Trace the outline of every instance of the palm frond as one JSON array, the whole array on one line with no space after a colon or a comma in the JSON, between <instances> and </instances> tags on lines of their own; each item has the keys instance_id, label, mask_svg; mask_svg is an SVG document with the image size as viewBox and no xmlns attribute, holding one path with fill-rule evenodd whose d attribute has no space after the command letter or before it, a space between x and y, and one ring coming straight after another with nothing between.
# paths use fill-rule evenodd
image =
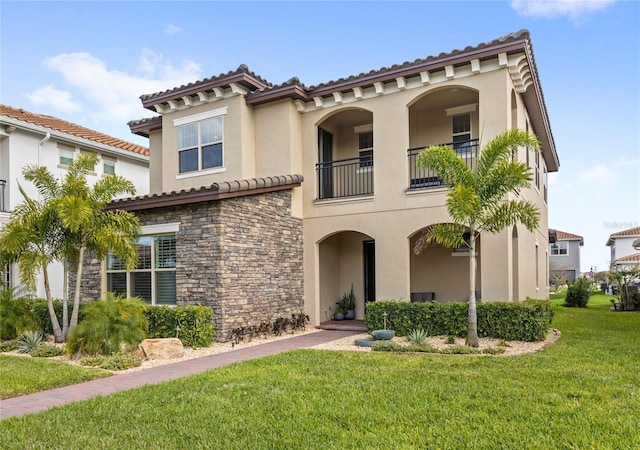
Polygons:
<instances>
[{"instance_id":1,"label":"palm frond","mask_svg":"<svg viewBox=\"0 0 640 450\"><path fill-rule=\"evenodd\" d=\"M476 173L477 178L482 178L486 176L490 170L498 164L507 161L511 159L512 152L517 150L521 146L527 146L535 151L539 151L539 141L533 134L517 129L513 129L500 134L491 140L487 145L483 147L478 158Z\"/></svg>"},{"instance_id":2,"label":"palm frond","mask_svg":"<svg viewBox=\"0 0 640 450\"><path fill-rule=\"evenodd\" d=\"M446 184L451 186L458 184L469 185L473 178L471 170L452 148L447 146L431 146L419 154L417 161L418 168L432 170Z\"/></svg>"},{"instance_id":3,"label":"palm frond","mask_svg":"<svg viewBox=\"0 0 640 450\"><path fill-rule=\"evenodd\" d=\"M488 212L483 218L481 227L483 231L491 233L498 233L505 228L517 223L522 223L529 231L533 231L538 227L540 218L540 213L537 207L532 202L512 200L507 202L502 203Z\"/></svg>"},{"instance_id":4,"label":"palm frond","mask_svg":"<svg viewBox=\"0 0 640 450\"><path fill-rule=\"evenodd\" d=\"M452 223L442 223L431 225L422 230L422 234L416 241L414 245L414 253L417 254L421 253L424 249L433 244L438 244L448 248L456 248L465 244L464 235L467 229L464 225Z\"/></svg>"},{"instance_id":5,"label":"palm frond","mask_svg":"<svg viewBox=\"0 0 640 450\"><path fill-rule=\"evenodd\" d=\"M505 194L515 189L528 187L532 179L531 170L525 164L517 162L513 162L509 160L500 162L494 167L487 171L484 177L478 177L476 180L476 191L483 202L493 202L501 200Z\"/></svg>"},{"instance_id":6,"label":"palm frond","mask_svg":"<svg viewBox=\"0 0 640 450\"><path fill-rule=\"evenodd\" d=\"M29 165L23 169L23 175L26 180L33 183L41 196L45 199L51 199L56 197L59 193L59 186L58 181L48 169L45 166Z\"/></svg>"},{"instance_id":7,"label":"palm frond","mask_svg":"<svg viewBox=\"0 0 640 450\"><path fill-rule=\"evenodd\" d=\"M481 211L480 205L481 207L480 199L472 186L467 186L460 184L451 187L447 194L446 204L450 215L456 224L465 224L473 220Z\"/></svg>"}]
</instances>

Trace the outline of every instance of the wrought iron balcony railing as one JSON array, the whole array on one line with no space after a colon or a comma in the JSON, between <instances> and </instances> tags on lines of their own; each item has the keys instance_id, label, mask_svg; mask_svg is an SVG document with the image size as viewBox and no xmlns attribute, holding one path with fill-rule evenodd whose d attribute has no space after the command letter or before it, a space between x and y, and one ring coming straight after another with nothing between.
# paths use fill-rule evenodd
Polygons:
<instances>
[{"instance_id":1,"label":"wrought iron balcony railing","mask_svg":"<svg viewBox=\"0 0 640 450\"><path fill-rule=\"evenodd\" d=\"M445 185L435 172L429 169L418 168L417 163L419 154L428 147L423 147L416 147L408 149L408 157L410 181L409 182L409 189L421 189L437 187ZM475 167L478 149L478 139L453 143L439 144L440 145L446 145L454 149L458 156L463 159L467 166L472 169Z\"/></svg>"},{"instance_id":2,"label":"wrought iron balcony railing","mask_svg":"<svg viewBox=\"0 0 640 450\"><path fill-rule=\"evenodd\" d=\"M349 197L367 195L373 194L373 154L359 157L323 162L316 164L317 184L318 199L325 199Z\"/></svg>"}]
</instances>

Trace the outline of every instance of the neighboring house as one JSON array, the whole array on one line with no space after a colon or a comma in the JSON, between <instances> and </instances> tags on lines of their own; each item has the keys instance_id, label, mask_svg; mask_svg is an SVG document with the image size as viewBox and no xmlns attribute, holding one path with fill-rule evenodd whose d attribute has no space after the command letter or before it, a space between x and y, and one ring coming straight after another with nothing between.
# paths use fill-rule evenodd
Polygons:
<instances>
[{"instance_id":1,"label":"neighboring house","mask_svg":"<svg viewBox=\"0 0 640 450\"><path fill-rule=\"evenodd\" d=\"M450 221L445 204L447 189L433 172L416 168L417 153L432 144L450 143L469 166L474 166L481 145L505 130L518 128L536 133L541 143L541 153L522 147L513 156L531 167L533 187L509 193L508 199L530 199L541 211L540 227L532 232L517 224L496 235L481 235L478 251L478 280L476 290L483 300L521 300L527 297L548 298L547 173L558 171L559 163L527 30L488 43L308 87L295 78L275 86L242 66L234 71L141 97L143 106L161 116L129 122L133 133L150 138L151 195L116 201L110 206L139 213L147 235L140 243L140 254L149 255L135 272L125 273L116 261L107 261L100 284L91 287L96 293L107 289L136 294L141 277L150 288L145 294L149 303L208 304L214 308L219 332L303 310L310 315L313 325L328 319L337 299L353 285L357 300L357 318L364 318L365 302L387 299L434 298L440 301L468 299L468 252L433 246L417 256L412 249L425 226Z\"/></svg>"},{"instance_id":2,"label":"neighboring house","mask_svg":"<svg viewBox=\"0 0 640 450\"><path fill-rule=\"evenodd\" d=\"M569 233L554 229L556 237L556 241L549 244L549 268L552 282L554 278L565 280L569 282L574 280L580 276L580 249L584 244L584 240L582 236Z\"/></svg>"},{"instance_id":3,"label":"neighboring house","mask_svg":"<svg viewBox=\"0 0 640 450\"><path fill-rule=\"evenodd\" d=\"M611 247L611 262L613 266L624 266L640 264L640 227L635 227L611 234L608 239L606 245Z\"/></svg>"},{"instance_id":4,"label":"neighboring house","mask_svg":"<svg viewBox=\"0 0 640 450\"><path fill-rule=\"evenodd\" d=\"M95 152L99 157L99 163L95 168L95 172L89 175L89 181L116 173L126 177L134 183L138 194L143 195L149 193L148 148L109 136L51 116L38 114L0 104L0 228L9 221L11 210L24 200L18 189L18 182L32 198L38 198L38 193L33 184L23 179L22 172L24 167L28 165L46 166L55 176L62 178L66 169L76 155L82 152ZM49 274L52 295L57 298L63 298L64 286L62 264L55 264L49 267ZM19 285L19 275L15 266L3 268L3 281L13 285ZM45 297L43 281L40 276L35 294L40 297Z\"/></svg>"}]
</instances>

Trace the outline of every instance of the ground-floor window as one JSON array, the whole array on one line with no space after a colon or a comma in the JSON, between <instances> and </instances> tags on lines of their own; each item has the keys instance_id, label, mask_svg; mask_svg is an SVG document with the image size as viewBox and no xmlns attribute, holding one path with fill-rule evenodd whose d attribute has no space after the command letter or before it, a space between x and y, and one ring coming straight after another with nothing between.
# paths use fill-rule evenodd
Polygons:
<instances>
[{"instance_id":1,"label":"ground-floor window","mask_svg":"<svg viewBox=\"0 0 640 450\"><path fill-rule=\"evenodd\" d=\"M156 305L176 305L176 233L155 235L147 235L137 238L136 245L138 259L136 267L133 271L126 271L122 261L113 254L109 254L107 260L107 290L116 294L121 294L131 297L139 297L149 304Z\"/></svg>"}]
</instances>

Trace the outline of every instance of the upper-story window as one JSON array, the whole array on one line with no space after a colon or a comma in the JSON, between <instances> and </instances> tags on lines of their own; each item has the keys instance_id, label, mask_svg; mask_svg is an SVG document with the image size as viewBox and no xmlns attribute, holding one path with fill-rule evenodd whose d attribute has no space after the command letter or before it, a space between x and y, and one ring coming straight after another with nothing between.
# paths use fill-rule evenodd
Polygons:
<instances>
[{"instance_id":1,"label":"upper-story window","mask_svg":"<svg viewBox=\"0 0 640 450\"><path fill-rule=\"evenodd\" d=\"M566 242L557 242L551 244L551 255L568 255L568 243Z\"/></svg>"},{"instance_id":2,"label":"upper-story window","mask_svg":"<svg viewBox=\"0 0 640 450\"><path fill-rule=\"evenodd\" d=\"M540 191L540 153L541 152L537 151L534 154L534 174L535 186L538 191Z\"/></svg>"},{"instance_id":3,"label":"upper-story window","mask_svg":"<svg viewBox=\"0 0 640 450\"><path fill-rule=\"evenodd\" d=\"M226 112L226 107L215 110L179 119L174 120L174 124L178 129L178 142L179 174L184 173L202 171L209 169L222 168L224 164L223 143L223 116Z\"/></svg>"},{"instance_id":4,"label":"upper-story window","mask_svg":"<svg viewBox=\"0 0 640 450\"><path fill-rule=\"evenodd\" d=\"M359 135L359 164L360 168L366 168L373 167L373 131L361 133Z\"/></svg>"},{"instance_id":5,"label":"upper-story window","mask_svg":"<svg viewBox=\"0 0 640 450\"><path fill-rule=\"evenodd\" d=\"M458 153L467 152L471 150L470 144L471 136L471 114L465 114L452 117L452 139L454 150Z\"/></svg>"},{"instance_id":6,"label":"upper-story window","mask_svg":"<svg viewBox=\"0 0 640 450\"><path fill-rule=\"evenodd\" d=\"M103 158L103 174L106 175L113 175L116 173L115 164L116 166L116 161L117 160L104 157Z\"/></svg>"},{"instance_id":7,"label":"upper-story window","mask_svg":"<svg viewBox=\"0 0 640 450\"><path fill-rule=\"evenodd\" d=\"M75 148L73 147L62 144L58 144L59 158L59 166L70 166L73 161L75 153Z\"/></svg>"}]
</instances>

